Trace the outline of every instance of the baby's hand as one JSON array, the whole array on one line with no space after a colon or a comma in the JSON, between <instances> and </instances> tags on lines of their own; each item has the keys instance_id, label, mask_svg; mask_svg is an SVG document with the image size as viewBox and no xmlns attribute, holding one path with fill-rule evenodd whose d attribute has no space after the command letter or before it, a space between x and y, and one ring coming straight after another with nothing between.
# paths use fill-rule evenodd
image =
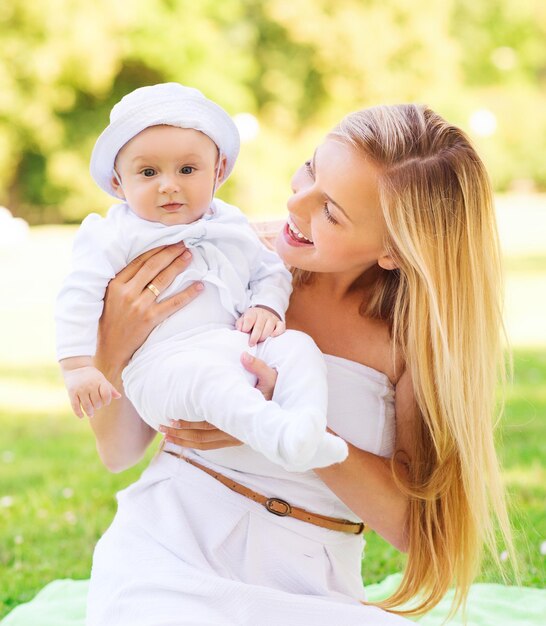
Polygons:
<instances>
[{"instance_id":1,"label":"baby's hand","mask_svg":"<svg viewBox=\"0 0 546 626\"><path fill-rule=\"evenodd\" d=\"M251 307L236 321L236 329L242 332L250 333L249 342L249 346L254 346L271 336L277 336L281 334L285 331L285 323L279 319L278 315L271 310L260 306Z\"/></svg>"},{"instance_id":2,"label":"baby's hand","mask_svg":"<svg viewBox=\"0 0 546 626\"><path fill-rule=\"evenodd\" d=\"M69 396L72 408L74 412L78 417L83 418L82 407L88 417L94 416L94 411L110 404L113 399L119 399L121 395L99 370L91 366L85 366L63 372L65 383Z\"/></svg>"}]
</instances>

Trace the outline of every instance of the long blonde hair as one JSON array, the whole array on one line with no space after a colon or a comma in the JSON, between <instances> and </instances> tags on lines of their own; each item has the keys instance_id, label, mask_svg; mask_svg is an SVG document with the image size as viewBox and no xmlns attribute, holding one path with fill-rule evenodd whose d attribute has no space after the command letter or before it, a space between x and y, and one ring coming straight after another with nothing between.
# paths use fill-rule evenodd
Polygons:
<instances>
[{"instance_id":1,"label":"long blonde hair","mask_svg":"<svg viewBox=\"0 0 546 626\"><path fill-rule=\"evenodd\" d=\"M488 174L466 135L424 105L379 106L350 114L332 131L333 136L351 145L380 168L379 193L388 232L388 246L399 269L381 272L372 299L367 302L362 314L389 320L395 348L401 350L413 383L419 419L408 481L397 480L409 496L408 532L409 544L407 566L399 589L380 605L392 610L411 599L413 607L403 612L414 615L427 611L439 601L452 583L456 588L452 611L462 605L480 564L485 544L496 558L496 533L499 528L508 549L512 547L501 478L494 444L495 392L503 366L502 331L502 273L494 208Z\"/></svg>"}]
</instances>

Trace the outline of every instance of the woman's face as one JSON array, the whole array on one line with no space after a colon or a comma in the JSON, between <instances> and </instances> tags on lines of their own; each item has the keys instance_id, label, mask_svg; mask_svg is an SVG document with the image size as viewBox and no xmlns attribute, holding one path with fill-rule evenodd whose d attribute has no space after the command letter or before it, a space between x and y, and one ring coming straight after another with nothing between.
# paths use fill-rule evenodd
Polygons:
<instances>
[{"instance_id":1,"label":"woman's face","mask_svg":"<svg viewBox=\"0 0 546 626\"><path fill-rule=\"evenodd\" d=\"M384 245L386 233L386 227L380 206L378 190L378 168L356 152L353 147L337 138L328 136L315 152L314 156L297 170L292 179L293 194L286 203L289 213L287 223L277 239L277 250L284 261L290 266L314 272L327 273L355 273L355 278L378 262L382 266L390 264L390 257L386 256Z\"/></svg>"}]
</instances>

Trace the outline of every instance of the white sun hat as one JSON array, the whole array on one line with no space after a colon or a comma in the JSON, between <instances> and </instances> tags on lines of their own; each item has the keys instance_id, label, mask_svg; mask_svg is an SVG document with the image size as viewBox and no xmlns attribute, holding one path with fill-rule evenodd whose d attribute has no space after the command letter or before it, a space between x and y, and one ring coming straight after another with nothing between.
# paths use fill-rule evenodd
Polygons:
<instances>
[{"instance_id":1,"label":"white sun hat","mask_svg":"<svg viewBox=\"0 0 546 626\"><path fill-rule=\"evenodd\" d=\"M233 168L240 149L240 139L237 127L227 112L218 105L204 96L199 90L176 83L164 83L139 88L123 97L113 108L110 115L110 123L97 140L92 153L90 164L91 175L99 187L111 195L117 197L111 183L114 172L114 163L119 150L129 141L139 133L150 126L165 125L199 130L211 138L226 158L226 172L223 180L227 179Z\"/></svg>"}]
</instances>

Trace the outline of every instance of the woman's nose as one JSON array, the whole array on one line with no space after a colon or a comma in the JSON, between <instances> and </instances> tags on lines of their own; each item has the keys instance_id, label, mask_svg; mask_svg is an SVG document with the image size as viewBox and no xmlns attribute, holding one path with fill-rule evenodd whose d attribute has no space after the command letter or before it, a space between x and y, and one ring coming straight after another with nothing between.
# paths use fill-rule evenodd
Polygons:
<instances>
[{"instance_id":1,"label":"woman's nose","mask_svg":"<svg viewBox=\"0 0 546 626\"><path fill-rule=\"evenodd\" d=\"M290 212L303 218L307 218L312 210L313 202L312 193L310 187L301 187L293 185L292 187L293 191L292 195L288 198L287 207Z\"/></svg>"},{"instance_id":2,"label":"woman's nose","mask_svg":"<svg viewBox=\"0 0 546 626\"><path fill-rule=\"evenodd\" d=\"M310 214L316 201L313 182L306 173L305 166L302 165L294 174L291 180L292 193L287 202L287 207L290 212L302 218L307 218Z\"/></svg>"}]
</instances>

